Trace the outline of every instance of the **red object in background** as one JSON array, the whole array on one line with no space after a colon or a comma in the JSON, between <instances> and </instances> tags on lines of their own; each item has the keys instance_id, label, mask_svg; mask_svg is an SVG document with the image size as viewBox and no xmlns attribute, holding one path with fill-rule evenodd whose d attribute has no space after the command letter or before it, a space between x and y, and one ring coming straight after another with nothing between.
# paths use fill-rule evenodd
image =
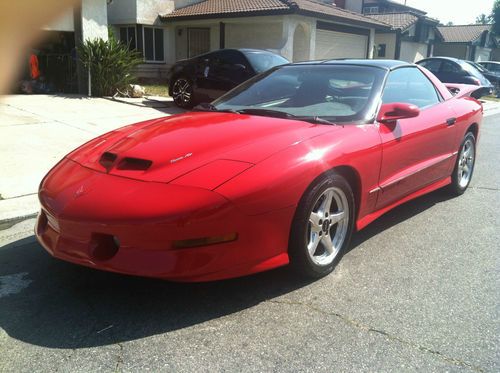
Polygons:
<instances>
[{"instance_id":1,"label":"red object in background","mask_svg":"<svg viewBox=\"0 0 500 373\"><path fill-rule=\"evenodd\" d=\"M35 80L39 78L40 76L39 63L38 58L35 54L31 54L30 59L29 57L30 71L31 78Z\"/></svg>"},{"instance_id":2,"label":"red object in background","mask_svg":"<svg viewBox=\"0 0 500 373\"><path fill-rule=\"evenodd\" d=\"M357 229L361 229L389 210L409 200L449 184L461 141L472 125L482 123L482 107L478 101L460 94L455 97L431 74L423 70L443 97L443 102L420 111L419 116L400 120L391 124L376 121L335 126L309 123L304 121L222 112L194 112L148 121L125 127L96 138L66 156L42 181L39 193L42 209L37 222L36 234L39 241L52 256L78 264L108 271L180 281L207 281L247 275L285 265L289 263L288 248L291 225L299 201L312 182L327 171L340 167L352 169L358 177L355 221ZM456 119L450 126L445 120L452 116Z\"/></svg>"}]
</instances>

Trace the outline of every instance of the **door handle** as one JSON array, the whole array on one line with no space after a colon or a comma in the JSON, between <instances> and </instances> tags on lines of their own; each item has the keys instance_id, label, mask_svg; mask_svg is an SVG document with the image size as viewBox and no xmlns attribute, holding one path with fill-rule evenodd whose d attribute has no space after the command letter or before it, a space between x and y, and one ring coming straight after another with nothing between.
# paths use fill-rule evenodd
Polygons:
<instances>
[{"instance_id":1,"label":"door handle","mask_svg":"<svg viewBox=\"0 0 500 373\"><path fill-rule=\"evenodd\" d=\"M446 122L448 126L454 125L456 123L457 119L454 117L447 119Z\"/></svg>"}]
</instances>

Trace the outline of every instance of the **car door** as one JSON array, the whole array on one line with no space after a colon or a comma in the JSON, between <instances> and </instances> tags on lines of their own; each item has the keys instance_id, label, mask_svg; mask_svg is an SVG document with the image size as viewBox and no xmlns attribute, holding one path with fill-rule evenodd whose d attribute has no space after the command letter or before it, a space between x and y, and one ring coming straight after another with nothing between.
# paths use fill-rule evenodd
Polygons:
<instances>
[{"instance_id":1,"label":"car door","mask_svg":"<svg viewBox=\"0 0 500 373\"><path fill-rule=\"evenodd\" d=\"M380 124L380 130L383 152L383 161L381 166L379 182L380 191L377 203L377 208L383 208L420 189L450 175L450 167L452 163L452 154L454 150L455 124L454 112L449 103L443 100L435 87L425 74L416 67L403 67L390 72L385 85L382 99L383 103L393 103L398 102L414 104L420 108L420 113L416 118L403 119L391 124Z\"/></svg>"},{"instance_id":2,"label":"car door","mask_svg":"<svg viewBox=\"0 0 500 373\"><path fill-rule=\"evenodd\" d=\"M236 50L222 50L214 53L214 57L211 61L209 69L207 73L207 81L210 88L210 94L212 99L218 98L220 96L248 79L253 75L252 70L247 60L242 53Z\"/></svg>"}]
</instances>

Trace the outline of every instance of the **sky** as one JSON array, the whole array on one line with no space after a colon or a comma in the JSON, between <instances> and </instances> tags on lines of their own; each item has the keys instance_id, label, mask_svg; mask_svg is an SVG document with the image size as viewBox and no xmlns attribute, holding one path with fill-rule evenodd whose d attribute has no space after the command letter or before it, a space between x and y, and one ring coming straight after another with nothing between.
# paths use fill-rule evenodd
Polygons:
<instances>
[{"instance_id":1,"label":"sky","mask_svg":"<svg viewBox=\"0 0 500 373\"><path fill-rule=\"evenodd\" d=\"M411 0L406 0L407 5L427 12L428 16L439 19L444 24L450 21L457 25L474 23L477 16L483 13L489 15L492 9L494 0ZM406 2L403 0L395 0L401 3Z\"/></svg>"}]
</instances>

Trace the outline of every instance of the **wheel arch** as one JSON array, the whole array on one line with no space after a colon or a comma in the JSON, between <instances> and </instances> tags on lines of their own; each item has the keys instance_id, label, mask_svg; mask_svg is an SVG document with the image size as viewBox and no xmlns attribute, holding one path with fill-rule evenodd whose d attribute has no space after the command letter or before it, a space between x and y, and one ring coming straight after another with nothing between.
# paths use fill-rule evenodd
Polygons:
<instances>
[{"instance_id":1,"label":"wheel arch","mask_svg":"<svg viewBox=\"0 0 500 373\"><path fill-rule=\"evenodd\" d=\"M468 132L472 132L476 140L477 140L478 137L479 127L477 123L474 123L467 127L466 133Z\"/></svg>"},{"instance_id":2,"label":"wheel arch","mask_svg":"<svg viewBox=\"0 0 500 373\"><path fill-rule=\"evenodd\" d=\"M351 187L353 193L355 205L355 218L357 219L358 214L361 200L361 178L358 172L354 167L345 165L335 166L330 170L338 173L345 178Z\"/></svg>"}]
</instances>

